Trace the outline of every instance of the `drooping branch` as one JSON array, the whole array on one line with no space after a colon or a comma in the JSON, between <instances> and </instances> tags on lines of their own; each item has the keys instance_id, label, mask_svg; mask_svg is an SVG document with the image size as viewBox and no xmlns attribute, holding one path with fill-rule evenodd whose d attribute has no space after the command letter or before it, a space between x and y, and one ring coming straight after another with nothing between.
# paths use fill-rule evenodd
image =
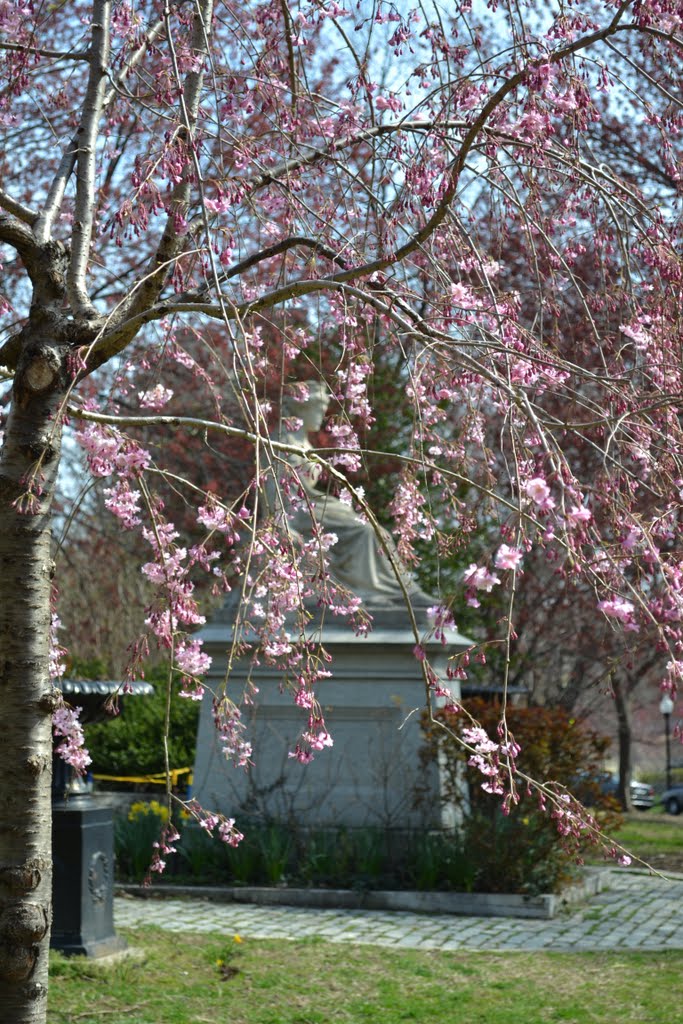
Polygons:
<instances>
[{"instance_id":1,"label":"drooping branch","mask_svg":"<svg viewBox=\"0 0 683 1024\"><path fill-rule=\"evenodd\" d=\"M335 275L335 279L341 281L374 274L402 261L422 246L435 232L444 220L456 194L467 159L479 136L485 129L491 115L515 89L525 81L534 65L557 64L573 54L588 49L597 43L605 40L623 28L633 26L620 26L621 19L633 0L628 0L619 9L609 25L537 59L509 78L492 94L466 133L456 157L448 172L448 182L437 207L432 215L410 239L387 256L376 259L359 267Z\"/></svg>"},{"instance_id":2,"label":"drooping branch","mask_svg":"<svg viewBox=\"0 0 683 1024\"><path fill-rule=\"evenodd\" d=\"M194 168L191 158L184 170L182 178L174 188L167 210L167 220L158 247L143 276L132 289L129 300L123 303L119 310L118 319L122 321L137 317L158 299L174 260L182 247L184 235L181 225L190 203L192 188L191 179ZM208 56L213 14L213 0L199 0L196 6L191 45L196 61L196 69L190 70L182 80L174 48L170 22L170 15L166 14L166 32L176 79L179 85L182 81L182 89L179 99L180 140L191 154L205 74L204 65Z\"/></svg>"},{"instance_id":3,"label":"drooping branch","mask_svg":"<svg viewBox=\"0 0 683 1024\"><path fill-rule=\"evenodd\" d=\"M94 207L98 132L102 111L110 52L110 34L111 0L96 0L93 13L92 40L89 77L77 137L78 143L76 155L77 165L75 215L71 246L71 256L67 279L67 287L69 298L74 314L78 317L92 318L97 315L87 292L86 277L94 219Z\"/></svg>"}]
</instances>

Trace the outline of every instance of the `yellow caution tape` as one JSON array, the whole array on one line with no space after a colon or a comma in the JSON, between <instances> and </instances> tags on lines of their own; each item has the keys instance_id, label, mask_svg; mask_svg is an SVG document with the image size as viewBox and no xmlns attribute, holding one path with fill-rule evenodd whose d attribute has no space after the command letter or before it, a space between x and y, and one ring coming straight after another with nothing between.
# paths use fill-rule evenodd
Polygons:
<instances>
[{"instance_id":1,"label":"yellow caution tape","mask_svg":"<svg viewBox=\"0 0 683 1024\"><path fill-rule=\"evenodd\" d=\"M122 782L135 783L146 783L154 785L165 785L167 781L167 777L165 772L141 776L119 776L100 774L93 774L94 779L100 781ZM190 773L190 777L187 781L191 785L193 780L190 767L169 770L169 774L172 786L178 786L179 776Z\"/></svg>"}]
</instances>

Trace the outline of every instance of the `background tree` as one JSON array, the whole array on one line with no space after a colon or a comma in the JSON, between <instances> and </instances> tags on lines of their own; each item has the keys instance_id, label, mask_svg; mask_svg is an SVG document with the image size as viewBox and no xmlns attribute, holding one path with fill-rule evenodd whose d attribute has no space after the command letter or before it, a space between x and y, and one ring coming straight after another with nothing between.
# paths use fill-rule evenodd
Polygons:
<instances>
[{"instance_id":1,"label":"background tree","mask_svg":"<svg viewBox=\"0 0 683 1024\"><path fill-rule=\"evenodd\" d=\"M52 575L51 524L64 430L86 451L90 473L107 481L103 502L122 528L139 531L145 546L143 573L152 595L127 670L138 674L150 649L164 649L172 663L169 685L197 698L209 661L191 632L201 621L194 576L205 571L217 592L241 586L239 626L249 627L253 656L279 664L304 719L296 757L308 762L327 736L318 694L325 656L304 635L311 602L364 628L360 605L331 576L324 552L334 538L288 531L288 515L302 503L299 474L312 464L377 528L372 509L344 475L362 468L361 436L373 417L367 391L377 357L401 370L397 385L413 411L397 457L402 467L391 505L399 553L413 567L424 539L445 552L466 545L481 523L498 525L493 549L466 569L463 588L470 604L505 581L509 599L500 629L504 687L512 664L517 568L538 547L592 589L598 609L628 632L647 628L671 657L662 685L674 690L681 671L681 570L676 527L680 494L680 262L677 212L593 157L591 132L602 116L646 124L658 158L676 179L682 12L674 1L499 4L495 17L466 3L408 11L378 0L350 11L324 0L292 4L83 0L47 6L0 4L0 241L4 263L1 362L10 392L0 464L0 679L4 732L0 763L0 997L8 1024L44 1021L50 893L49 783L52 723L72 764L83 767L78 723L51 683L50 651ZM255 477L247 493L217 494L210 483L162 479L165 447L135 433L160 429L234 441L241 466L245 444L253 446ZM325 376L334 396L322 449L294 451L277 441L279 396L296 389L285 361L275 375L261 326L273 322L285 358ZM475 729L463 743L509 807L515 802L515 750L503 714L498 737L486 746ZM216 693L216 716L227 757L248 758L238 706L254 694ZM178 366L206 386L201 417L164 411ZM168 485L196 509L202 538L184 543L169 513ZM507 237L520 239L509 259L531 270L532 289L518 295L507 276ZM583 834L578 811L539 783L568 833ZM427 700L455 700L420 657ZM240 841L236 825L195 808L229 843ZM565 347L565 327L580 319L586 336L583 349ZM279 489L278 507L264 515L260 495L269 478ZM592 259L597 283L587 292L576 261ZM184 343L190 329L200 344L196 354ZM486 434L493 416L501 423L495 440ZM332 333L338 358L323 355ZM492 245L491 217L502 226Z\"/></svg>"}]
</instances>

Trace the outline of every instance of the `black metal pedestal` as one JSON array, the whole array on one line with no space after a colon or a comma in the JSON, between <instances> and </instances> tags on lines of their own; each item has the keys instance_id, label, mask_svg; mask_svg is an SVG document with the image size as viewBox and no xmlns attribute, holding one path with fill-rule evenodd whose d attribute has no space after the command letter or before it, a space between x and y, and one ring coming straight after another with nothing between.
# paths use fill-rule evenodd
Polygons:
<instances>
[{"instance_id":1,"label":"black metal pedestal","mask_svg":"<svg viewBox=\"0 0 683 1024\"><path fill-rule=\"evenodd\" d=\"M107 955L126 948L126 942L115 934L113 922L113 891L114 869L113 826L111 809L98 803L97 798L87 795L71 795L68 800L53 803L53 918L51 946L65 954L79 954L94 957Z\"/></svg>"}]
</instances>

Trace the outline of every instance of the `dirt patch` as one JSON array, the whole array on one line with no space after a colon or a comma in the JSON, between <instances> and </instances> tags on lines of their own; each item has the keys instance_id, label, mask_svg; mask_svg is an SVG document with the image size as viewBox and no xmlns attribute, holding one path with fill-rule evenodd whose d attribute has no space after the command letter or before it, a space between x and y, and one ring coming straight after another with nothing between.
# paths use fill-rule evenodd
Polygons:
<instances>
[{"instance_id":1,"label":"dirt patch","mask_svg":"<svg viewBox=\"0 0 683 1024\"><path fill-rule=\"evenodd\" d=\"M646 862L658 871L683 873L683 850L679 852L655 853L649 855L645 854L641 855Z\"/></svg>"}]
</instances>

